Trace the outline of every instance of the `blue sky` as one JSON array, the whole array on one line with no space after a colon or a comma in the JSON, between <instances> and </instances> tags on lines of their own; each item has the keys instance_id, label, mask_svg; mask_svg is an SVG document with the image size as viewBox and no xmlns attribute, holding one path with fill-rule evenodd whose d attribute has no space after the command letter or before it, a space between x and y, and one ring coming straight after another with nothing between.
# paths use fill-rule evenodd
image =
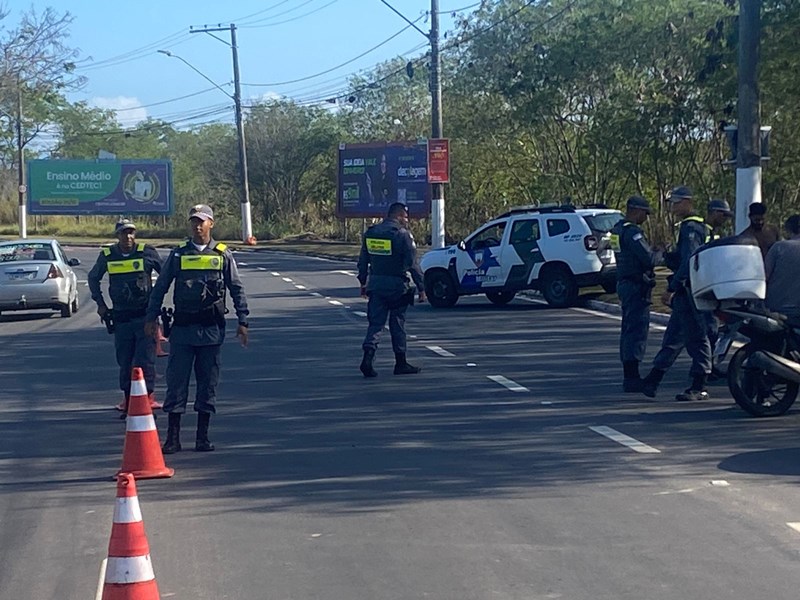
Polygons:
<instances>
[{"instance_id":1,"label":"blue sky","mask_svg":"<svg viewBox=\"0 0 800 600\"><path fill-rule=\"evenodd\" d=\"M340 93L349 75L399 55L418 56L427 40L411 27L399 33L407 24L379 0L237 0L226 2L205 0L53 0L49 2L5 0L11 12L5 23L14 24L22 11L32 7L38 11L50 5L60 11L67 10L74 16L70 41L82 54L80 73L89 79L84 89L69 96L73 100L84 100L93 105L116 109L123 125L131 125L146 115L172 121L193 116L179 125L190 125L214 119L232 120L232 111L216 113L232 105L230 99L178 59L155 52L164 48L186 60L232 94L232 62L230 48L204 33L189 34L190 26L237 23L241 78L243 101L278 94L305 100ZM443 33L453 27L452 11L476 4L478 0L440 0L440 27ZM430 9L430 0L394 0L390 3L413 21ZM350 60L397 34L394 38L346 66L311 80L283 85L278 83L310 76ZM154 106L148 105L199 92L206 91L188 98ZM424 32L429 30L429 20L425 17L416 23ZM228 31L216 35L229 40Z\"/></svg>"}]
</instances>

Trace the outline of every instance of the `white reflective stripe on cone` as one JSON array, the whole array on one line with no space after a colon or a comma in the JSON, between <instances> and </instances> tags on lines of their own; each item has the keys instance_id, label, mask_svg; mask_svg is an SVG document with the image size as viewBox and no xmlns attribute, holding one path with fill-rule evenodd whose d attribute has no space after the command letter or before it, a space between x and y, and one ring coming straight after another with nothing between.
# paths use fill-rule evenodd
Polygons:
<instances>
[{"instance_id":1,"label":"white reflective stripe on cone","mask_svg":"<svg viewBox=\"0 0 800 600\"><path fill-rule=\"evenodd\" d=\"M134 523L143 521L142 516L137 496L133 497L120 497L116 498L116 503L113 518L113 523Z\"/></svg>"},{"instance_id":2,"label":"white reflective stripe on cone","mask_svg":"<svg viewBox=\"0 0 800 600\"><path fill-rule=\"evenodd\" d=\"M147 396L148 394L145 382L144 380L132 380L131 383L130 396L132 397L137 395L142 396Z\"/></svg>"},{"instance_id":3,"label":"white reflective stripe on cone","mask_svg":"<svg viewBox=\"0 0 800 600\"><path fill-rule=\"evenodd\" d=\"M146 582L155 579L151 561L149 554L144 556L130 557L108 557L108 559L105 582L108 584L129 584Z\"/></svg>"},{"instance_id":4,"label":"white reflective stripe on cone","mask_svg":"<svg viewBox=\"0 0 800 600\"><path fill-rule=\"evenodd\" d=\"M157 430L154 419L152 415L138 416L129 416L127 418L127 432L144 432L153 430Z\"/></svg>"}]
</instances>

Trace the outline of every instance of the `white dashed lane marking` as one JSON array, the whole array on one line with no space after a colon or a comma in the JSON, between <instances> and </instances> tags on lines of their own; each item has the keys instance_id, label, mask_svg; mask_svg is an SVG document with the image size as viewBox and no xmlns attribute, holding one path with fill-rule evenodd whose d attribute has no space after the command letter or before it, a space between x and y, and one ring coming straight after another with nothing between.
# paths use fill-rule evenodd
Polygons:
<instances>
[{"instance_id":1,"label":"white dashed lane marking","mask_svg":"<svg viewBox=\"0 0 800 600\"><path fill-rule=\"evenodd\" d=\"M455 355L439 346L426 346L426 348L439 355L445 357L454 357Z\"/></svg>"},{"instance_id":2,"label":"white dashed lane marking","mask_svg":"<svg viewBox=\"0 0 800 600\"><path fill-rule=\"evenodd\" d=\"M787 526L788 526L797 532L800 533L800 522L786 522Z\"/></svg>"},{"instance_id":3,"label":"white dashed lane marking","mask_svg":"<svg viewBox=\"0 0 800 600\"><path fill-rule=\"evenodd\" d=\"M660 453L661 451L622 433L612 428L605 426L591 426L590 429L595 432L635 451L641 453Z\"/></svg>"},{"instance_id":4,"label":"white dashed lane marking","mask_svg":"<svg viewBox=\"0 0 800 600\"><path fill-rule=\"evenodd\" d=\"M316 297L323 297L322 294L321 294L317 292L310 292L310 295Z\"/></svg>"},{"instance_id":5,"label":"white dashed lane marking","mask_svg":"<svg viewBox=\"0 0 800 600\"><path fill-rule=\"evenodd\" d=\"M332 273L341 274L347 275L352 277L356 277L357 275L355 272L347 270L335 270L337 271L332 271Z\"/></svg>"},{"instance_id":6,"label":"white dashed lane marking","mask_svg":"<svg viewBox=\"0 0 800 600\"><path fill-rule=\"evenodd\" d=\"M340 301L336 300L328 300L329 303L336 306L345 306Z\"/></svg>"},{"instance_id":7,"label":"white dashed lane marking","mask_svg":"<svg viewBox=\"0 0 800 600\"><path fill-rule=\"evenodd\" d=\"M271 275L276 277L280 277L282 275L278 272L271 272Z\"/></svg>"},{"instance_id":8,"label":"white dashed lane marking","mask_svg":"<svg viewBox=\"0 0 800 600\"><path fill-rule=\"evenodd\" d=\"M287 277L282 277L282 280L289 283L293 282L293 280L291 278Z\"/></svg>"},{"instance_id":9,"label":"white dashed lane marking","mask_svg":"<svg viewBox=\"0 0 800 600\"><path fill-rule=\"evenodd\" d=\"M248 263L244 262L241 262L241 261L237 263L240 266L248 266Z\"/></svg>"},{"instance_id":10,"label":"white dashed lane marking","mask_svg":"<svg viewBox=\"0 0 800 600\"><path fill-rule=\"evenodd\" d=\"M268 270L264 267L257 267L257 270L262 271L266 271Z\"/></svg>"},{"instance_id":11,"label":"white dashed lane marking","mask_svg":"<svg viewBox=\"0 0 800 600\"><path fill-rule=\"evenodd\" d=\"M366 318L368 316L366 312L360 311L353 311L355 315Z\"/></svg>"},{"instance_id":12,"label":"white dashed lane marking","mask_svg":"<svg viewBox=\"0 0 800 600\"><path fill-rule=\"evenodd\" d=\"M306 286L298 284L294 284L296 285L294 286L296 289L303 290L307 289Z\"/></svg>"},{"instance_id":13,"label":"white dashed lane marking","mask_svg":"<svg viewBox=\"0 0 800 600\"><path fill-rule=\"evenodd\" d=\"M486 377L512 391L517 392L529 392L529 389L501 375L490 375Z\"/></svg>"}]
</instances>

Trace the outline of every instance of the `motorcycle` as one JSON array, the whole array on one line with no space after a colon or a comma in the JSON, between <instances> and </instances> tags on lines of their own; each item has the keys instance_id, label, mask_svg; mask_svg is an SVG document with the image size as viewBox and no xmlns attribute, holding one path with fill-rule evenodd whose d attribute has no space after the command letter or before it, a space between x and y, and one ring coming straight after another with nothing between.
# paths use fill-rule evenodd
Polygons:
<instances>
[{"instance_id":1,"label":"motorcycle","mask_svg":"<svg viewBox=\"0 0 800 600\"><path fill-rule=\"evenodd\" d=\"M725 327L718 340L714 351L716 364L720 364L733 346L734 339L743 335L749 340L735 351L730 359L727 372L728 387L737 404L748 414L758 417L778 416L786 413L795 401L800 389L800 320L792 320L781 314L770 312L764 308L762 303L745 302L725 303L717 310L716 314Z\"/></svg>"}]
</instances>

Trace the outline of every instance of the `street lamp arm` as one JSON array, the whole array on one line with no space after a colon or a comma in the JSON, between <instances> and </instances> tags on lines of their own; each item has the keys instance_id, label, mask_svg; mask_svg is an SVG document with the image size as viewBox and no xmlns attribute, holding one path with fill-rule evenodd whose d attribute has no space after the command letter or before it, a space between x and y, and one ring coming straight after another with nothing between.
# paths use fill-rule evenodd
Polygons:
<instances>
[{"instance_id":1,"label":"street lamp arm","mask_svg":"<svg viewBox=\"0 0 800 600\"><path fill-rule=\"evenodd\" d=\"M178 59L214 86L221 91L228 97L235 100L234 96L230 94L223 88L190 63L180 56L171 52L163 49L156 52L160 53L166 55L166 56Z\"/></svg>"}]
</instances>

